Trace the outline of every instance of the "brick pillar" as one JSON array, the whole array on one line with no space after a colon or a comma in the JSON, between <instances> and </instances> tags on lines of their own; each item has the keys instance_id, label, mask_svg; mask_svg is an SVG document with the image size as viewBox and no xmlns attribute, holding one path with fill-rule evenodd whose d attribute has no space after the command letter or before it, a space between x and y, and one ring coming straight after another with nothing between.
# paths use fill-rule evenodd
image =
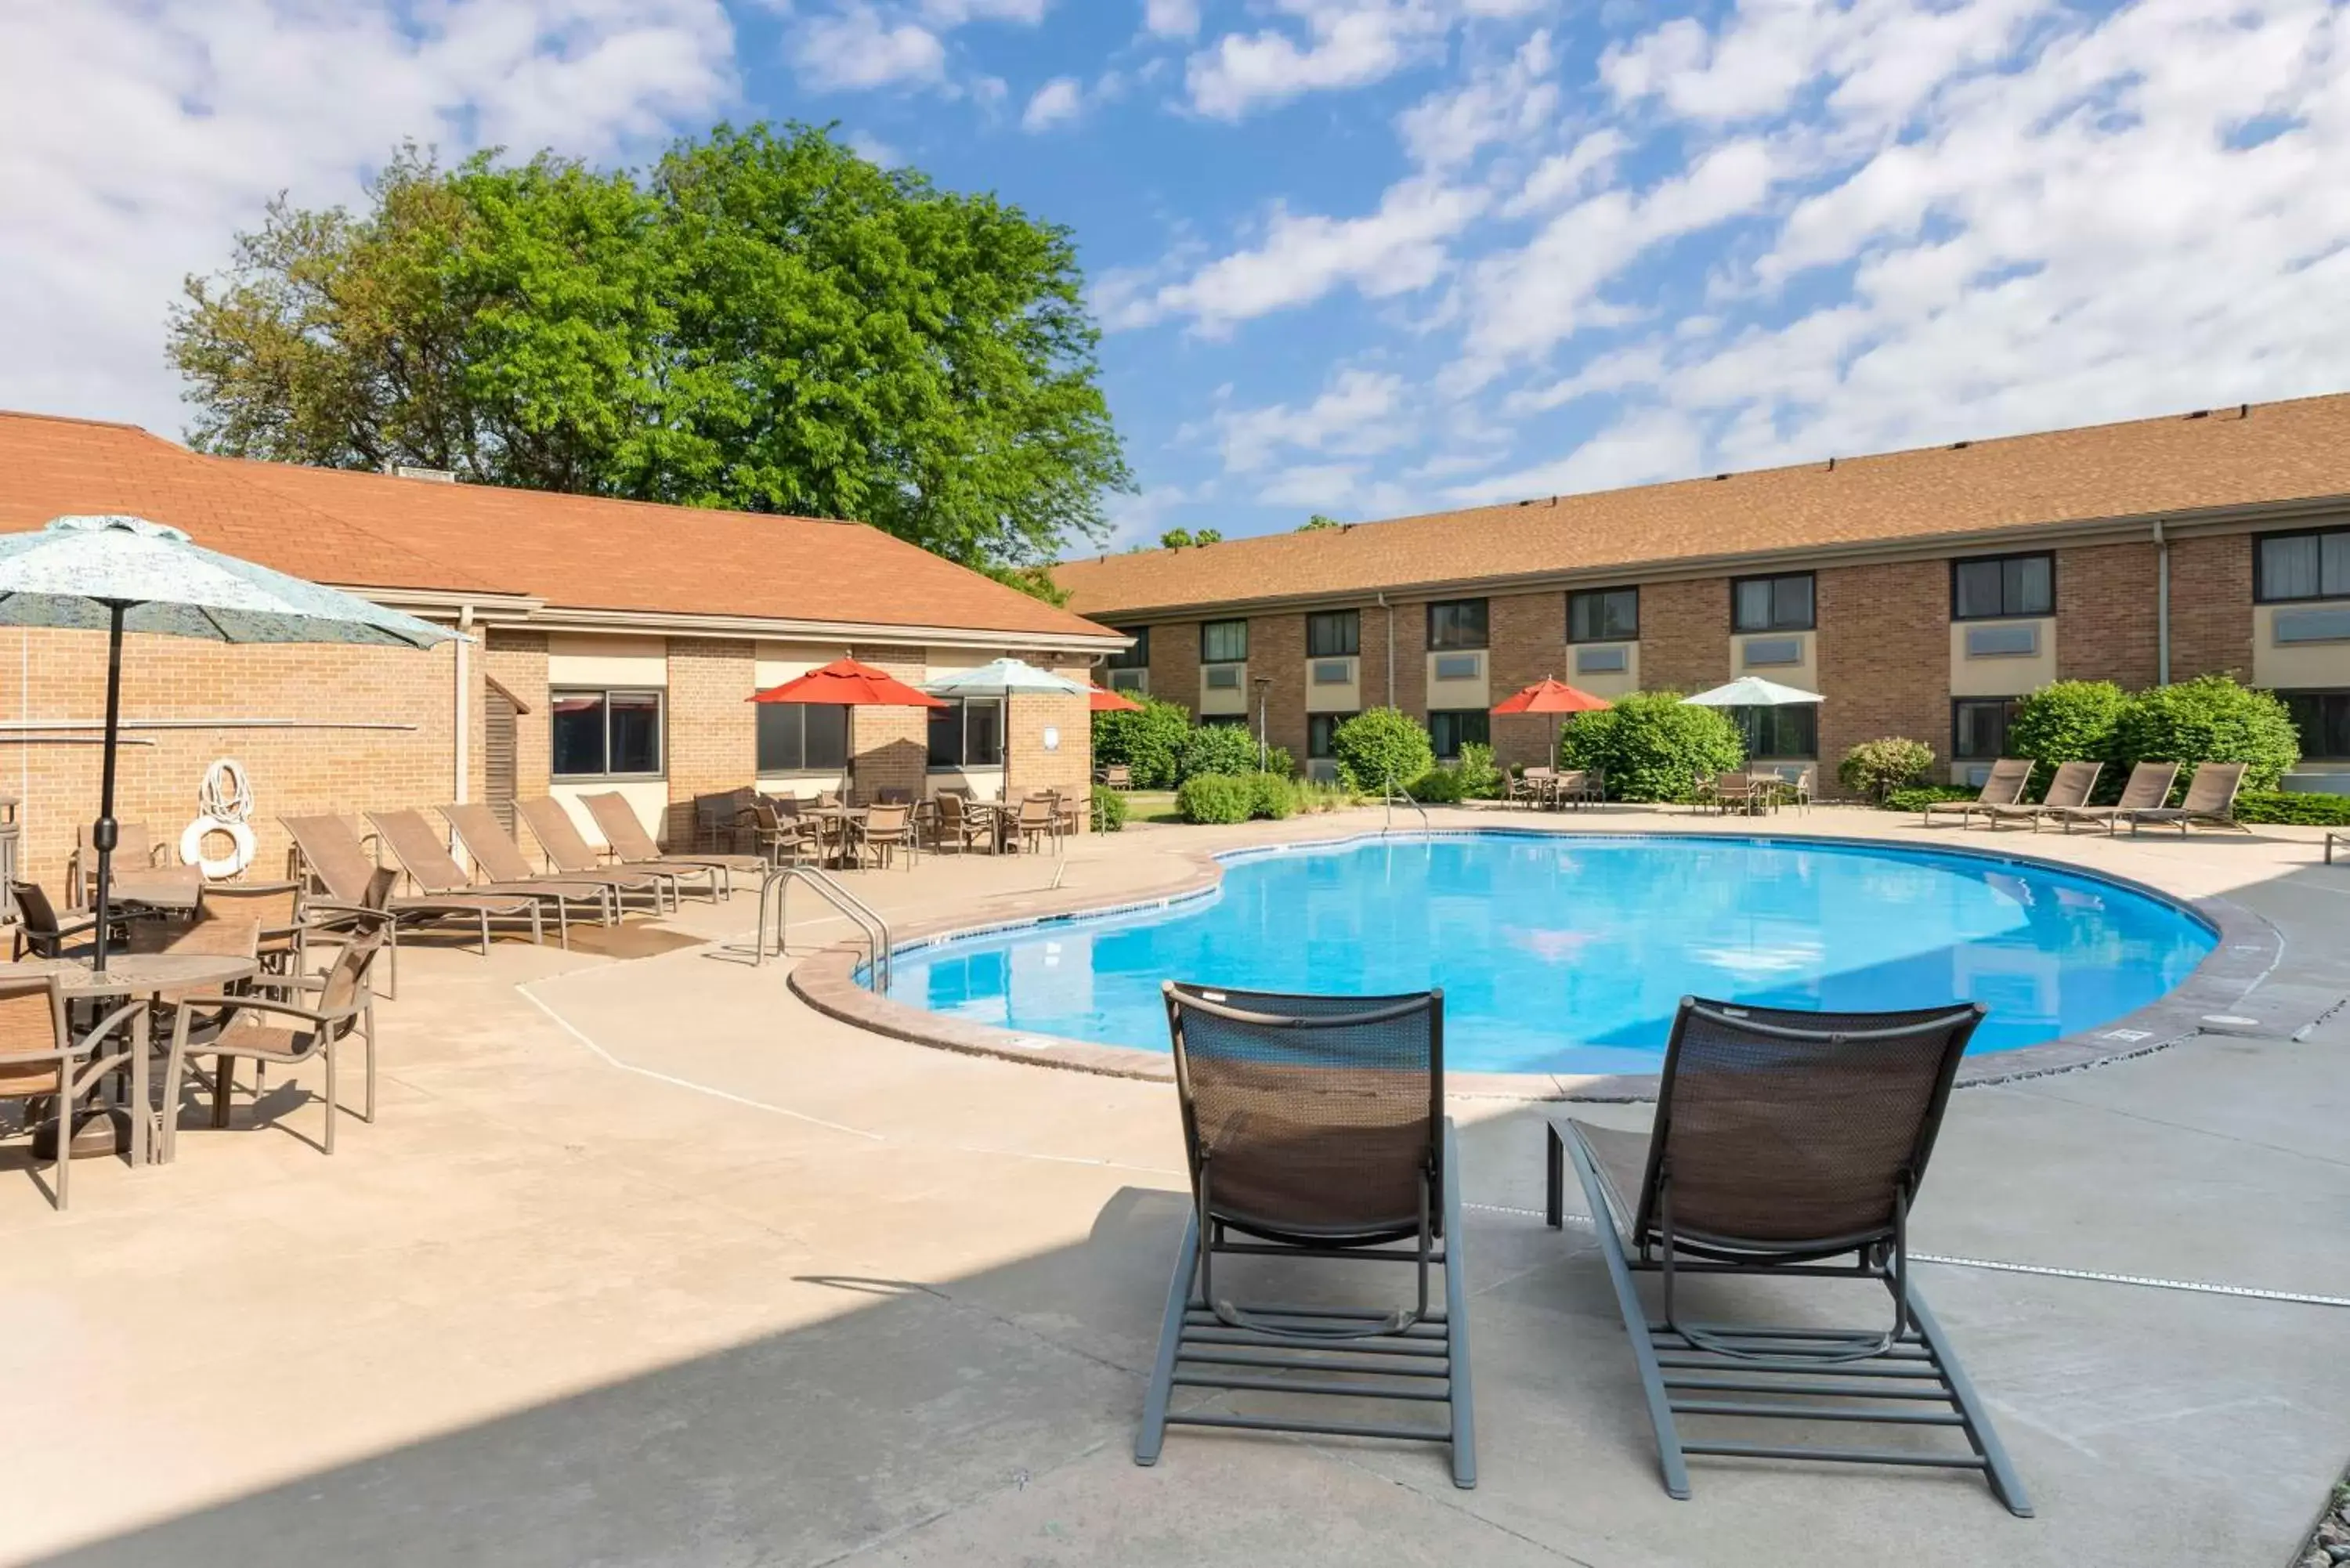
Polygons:
<instances>
[{"instance_id":1,"label":"brick pillar","mask_svg":"<svg viewBox=\"0 0 2350 1568\"><path fill-rule=\"evenodd\" d=\"M1374 603L1359 608L1360 647L1358 696L1362 710L1393 705L1393 693L1389 689L1388 672L1388 628L1389 610Z\"/></svg>"},{"instance_id":2,"label":"brick pillar","mask_svg":"<svg viewBox=\"0 0 2350 1568\"><path fill-rule=\"evenodd\" d=\"M549 709L547 641L544 633L519 630L490 629L480 659L484 674L497 680L528 711L517 712L515 723L516 763L515 779L517 798L526 800L548 794L551 770L551 713Z\"/></svg>"},{"instance_id":3,"label":"brick pillar","mask_svg":"<svg viewBox=\"0 0 2350 1568\"><path fill-rule=\"evenodd\" d=\"M1305 615L1294 614L1251 617L1249 637L1250 733L1256 733L1258 709L1257 679L1269 678L1272 685L1264 691L1265 740L1272 745L1285 748L1302 769L1306 749Z\"/></svg>"},{"instance_id":4,"label":"brick pillar","mask_svg":"<svg viewBox=\"0 0 2350 1568\"><path fill-rule=\"evenodd\" d=\"M1645 583L1640 589L1639 678L1644 691L1694 693L1722 684L1731 680L1729 587L1724 577Z\"/></svg>"},{"instance_id":5,"label":"brick pillar","mask_svg":"<svg viewBox=\"0 0 2350 1568\"><path fill-rule=\"evenodd\" d=\"M1197 620L1153 625L1150 629L1149 687L1150 696L1179 704L1196 717L1201 701L1201 675L1199 653L1200 628Z\"/></svg>"},{"instance_id":6,"label":"brick pillar","mask_svg":"<svg viewBox=\"0 0 2350 1568\"><path fill-rule=\"evenodd\" d=\"M1495 703L1545 678L1567 679L1564 595L1555 591L1492 597L1489 601L1489 693ZM1502 765L1548 763L1559 721L1557 714L1497 715L1491 723L1496 759Z\"/></svg>"},{"instance_id":7,"label":"brick pillar","mask_svg":"<svg viewBox=\"0 0 2350 1568\"><path fill-rule=\"evenodd\" d=\"M927 793L928 709L867 706L850 711L849 740L853 763L853 787L858 801L870 802L885 788L904 789L918 800ZM923 650L900 648L861 647L851 649L851 656L911 685L919 686L929 677Z\"/></svg>"},{"instance_id":8,"label":"brick pillar","mask_svg":"<svg viewBox=\"0 0 2350 1568\"><path fill-rule=\"evenodd\" d=\"M755 710L747 700L754 689L754 644L742 639L673 638L668 641L668 782L670 801L664 843L683 847L693 843L695 797L752 786L755 776Z\"/></svg>"},{"instance_id":9,"label":"brick pillar","mask_svg":"<svg viewBox=\"0 0 2350 1568\"><path fill-rule=\"evenodd\" d=\"M1087 698L1077 695L1020 694L1007 699L1005 777L1007 789L1055 790L1066 799L1088 802L1091 786L1090 712ZM1044 665L1072 680L1086 680L1088 666L1072 659ZM1058 732L1058 749L1048 753L1044 748L1044 732L1048 727ZM1080 831L1089 830L1090 811L1079 812Z\"/></svg>"},{"instance_id":10,"label":"brick pillar","mask_svg":"<svg viewBox=\"0 0 2350 1568\"><path fill-rule=\"evenodd\" d=\"M1817 661L1824 701L1819 724L1821 789L1833 794L1836 766L1848 748L1864 741L1896 736L1920 741L1947 758L1950 725L1950 569L1947 561L1930 560L1887 565L1825 569L1817 572Z\"/></svg>"},{"instance_id":11,"label":"brick pillar","mask_svg":"<svg viewBox=\"0 0 2350 1568\"><path fill-rule=\"evenodd\" d=\"M1428 608L1425 600L1396 605L1394 615L1394 653L1395 690L1391 704L1425 724L1427 718L1427 651L1426 641Z\"/></svg>"},{"instance_id":12,"label":"brick pillar","mask_svg":"<svg viewBox=\"0 0 2350 1568\"><path fill-rule=\"evenodd\" d=\"M2187 538L2172 545L2171 612L2173 681L2183 681L2209 673L2229 673L2248 681L2253 669L2252 615L2252 549L2242 535ZM2153 617L2153 599L2150 591L2143 607L2150 626Z\"/></svg>"},{"instance_id":13,"label":"brick pillar","mask_svg":"<svg viewBox=\"0 0 2350 1568\"><path fill-rule=\"evenodd\" d=\"M2149 541L2064 549L2056 552L2056 653L2059 679L2113 681L2132 691L2155 685L2158 678L2158 639L2157 611L2158 548Z\"/></svg>"}]
</instances>

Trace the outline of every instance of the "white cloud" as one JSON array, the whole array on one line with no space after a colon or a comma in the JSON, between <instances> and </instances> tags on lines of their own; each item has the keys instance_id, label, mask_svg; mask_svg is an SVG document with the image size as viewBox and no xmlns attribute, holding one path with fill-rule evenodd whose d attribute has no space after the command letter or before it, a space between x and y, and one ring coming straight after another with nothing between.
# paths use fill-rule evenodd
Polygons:
<instances>
[{"instance_id":1,"label":"white cloud","mask_svg":"<svg viewBox=\"0 0 2350 1568\"><path fill-rule=\"evenodd\" d=\"M1151 35L1163 37L1189 38L1196 35L1200 27L1201 18L1198 0L1145 0L1145 28Z\"/></svg>"},{"instance_id":2,"label":"white cloud","mask_svg":"<svg viewBox=\"0 0 2350 1568\"><path fill-rule=\"evenodd\" d=\"M1302 44L1292 32L1269 28L1250 34L1229 33L1190 59L1186 76L1193 109L1210 117L1237 120L1257 108L1277 103L1310 91L1358 87L1384 79L1409 60L1440 47L1452 18L1436 0L1274 0L1274 10L1305 22L1306 36Z\"/></svg>"},{"instance_id":3,"label":"white cloud","mask_svg":"<svg viewBox=\"0 0 2350 1568\"><path fill-rule=\"evenodd\" d=\"M1669 409L1638 408L1564 457L1452 488L1448 497L1460 505L1489 504L1536 496L1607 489L1689 476L1700 466L1707 451L1701 430L1687 414Z\"/></svg>"},{"instance_id":4,"label":"white cloud","mask_svg":"<svg viewBox=\"0 0 2350 1568\"><path fill-rule=\"evenodd\" d=\"M1053 0L922 0L921 16L941 27L955 28L975 20L999 21L1035 26L1043 21Z\"/></svg>"},{"instance_id":5,"label":"white cloud","mask_svg":"<svg viewBox=\"0 0 2350 1568\"><path fill-rule=\"evenodd\" d=\"M1407 149L1421 165L1450 168L1466 164L1490 143L1516 144L1547 130L1557 112L1561 89L1549 78L1556 59L1548 31L1536 30L1500 68L1474 73L1463 88L1430 96L1403 115L1398 125Z\"/></svg>"},{"instance_id":6,"label":"white cloud","mask_svg":"<svg viewBox=\"0 0 2350 1568\"><path fill-rule=\"evenodd\" d=\"M278 189L309 207L361 201L361 182L405 136L435 144L449 157L491 143L607 159L650 151L682 125L705 124L734 98L732 27L718 0L446 0L428 8L369 0L324 6L283 0L76 0L76 4L11 7L0 63L0 296L41 305L14 312L0 368L0 405L130 420L170 433L182 427L176 379L163 362L164 318L185 274L213 272L227 260L232 232L254 226Z\"/></svg>"},{"instance_id":7,"label":"white cloud","mask_svg":"<svg viewBox=\"0 0 2350 1568\"><path fill-rule=\"evenodd\" d=\"M792 44L793 57L803 81L818 89L854 90L897 85L928 85L944 81L946 63L945 47L936 32L913 21L888 21L870 5L854 4L842 10L811 18L801 26Z\"/></svg>"},{"instance_id":8,"label":"white cloud","mask_svg":"<svg viewBox=\"0 0 2350 1568\"><path fill-rule=\"evenodd\" d=\"M1151 543L1171 524L1177 508L1206 499L1204 492L1194 492L1178 484L1148 486L1137 492L1111 496L1105 504L1108 530L1097 553L1113 552Z\"/></svg>"},{"instance_id":9,"label":"white cloud","mask_svg":"<svg viewBox=\"0 0 2350 1568\"><path fill-rule=\"evenodd\" d=\"M1022 130L1032 133L1040 132L1076 119L1082 111L1085 98L1080 85L1074 78L1059 77L1045 83L1032 97L1022 117Z\"/></svg>"},{"instance_id":10,"label":"white cloud","mask_svg":"<svg viewBox=\"0 0 2350 1568\"><path fill-rule=\"evenodd\" d=\"M1399 375L1349 368L1335 374L1320 395L1303 406L1282 404L1218 412L1214 421L1226 469L1238 472L1264 468L1284 447L1349 456L1367 456L1409 441L1410 432L1400 420L1406 400L1406 383Z\"/></svg>"}]
</instances>

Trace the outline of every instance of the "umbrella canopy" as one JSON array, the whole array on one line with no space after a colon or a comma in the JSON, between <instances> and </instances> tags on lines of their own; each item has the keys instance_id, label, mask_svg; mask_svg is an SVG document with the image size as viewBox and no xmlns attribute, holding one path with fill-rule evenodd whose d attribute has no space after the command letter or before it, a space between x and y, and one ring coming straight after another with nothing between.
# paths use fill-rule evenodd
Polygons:
<instances>
[{"instance_id":1,"label":"umbrella canopy","mask_svg":"<svg viewBox=\"0 0 2350 1568\"><path fill-rule=\"evenodd\" d=\"M124 514L60 516L36 532L0 536L0 625L108 631L109 655L99 814L90 832L98 860L94 904L97 973L105 973L111 912L111 855L119 837L113 812L119 744L121 641L126 630L233 643L336 643L422 648L454 639L455 632L344 593L197 546L179 529Z\"/></svg>"},{"instance_id":2,"label":"umbrella canopy","mask_svg":"<svg viewBox=\"0 0 2350 1568\"><path fill-rule=\"evenodd\" d=\"M1783 685L1751 675L1685 699L1686 703L1713 707L1769 707L1821 703L1825 699L1819 694Z\"/></svg>"},{"instance_id":3,"label":"umbrella canopy","mask_svg":"<svg viewBox=\"0 0 2350 1568\"><path fill-rule=\"evenodd\" d=\"M1495 715L1568 713L1608 710L1612 705L1609 701L1550 677L1523 689L1489 710Z\"/></svg>"},{"instance_id":4,"label":"umbrella canopy","mask_svg":"<svg viewBox=\"0 0 2350 1568\"><path fill-rule=\"evenodd\" d=\"M754 692L748 701L764 703L794 703L848 707L882 706L942 708L948 704L875 668L851 659L841 659L775 687Z\"/></svg>"},{"instance_id":5,"label":"umbrella canopy","mask_svg":"<svg viewBox=\"0 0 2350 1568\"><path fill-rule=\"evenodd\" d=\"M972 670L929 682L924 689L934 694L948 697L991 697L1026 694L1085 695L1091 688L1083 683L1038 668L1014 658L1004 657Z\"/></svg>"},{"instance_id":6,"label":"umbrella canopy","mask_svg":"<svg viewBox=\"0 0 2350 1568\"><path fill-rule=\"evenodd\" d=\"M1096 686L1088 689L1089 708L1092 712L1142 711L1142 706L1115 691Z\"/></svg>"}]
</instances>

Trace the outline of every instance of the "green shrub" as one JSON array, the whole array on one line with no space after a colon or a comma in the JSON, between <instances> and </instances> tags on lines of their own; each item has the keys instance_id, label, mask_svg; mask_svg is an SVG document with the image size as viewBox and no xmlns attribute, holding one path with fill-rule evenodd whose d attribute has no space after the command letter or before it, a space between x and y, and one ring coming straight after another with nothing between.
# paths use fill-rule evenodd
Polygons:
<instances>
[{"instance_id":1,"label":"green shrub","mask_svg":"<svg viewBox=\"0 0 2350 1568\"><path fill-rule=\"evenodd\" d=\"M2350 826L2350 795L2296 792L2245 792L2239 794L2235 806L2237 819L2247 824L2285 824L2324 826Z\"/></svg>"},{"instance_id":2,"label":"green shrub","mask_svg":"<svg viewBox=\"0 0 2350 1568\"><path fill-rule=\"evenodd\" d=\"M1264 753L1263 771L1286 778L1295 778L1298 772L1293 754L1287 749L1280 746L1270 746Z\"/></svg>"},{"instance_id":3,"label":"green shrub","mask_svg":"<svg viewBox=\"0 0 2350 1568\"><path fill-rule=\"evenodd\" d=\"M1864 796L1872 804L1881 805L1889 794L1917 784L1933 764L1934 754L1930 747L1922 742L1897 736L1861 742L1849 750L1837 767L1837 779L1846 790Z\"/></svg>"},{"instance_id":4,"label":"green shrub","mask_svg":"<svg viewBox=\"0 0 2350 1568\"><path fill-rule=\"evenodd\" d=\"M1339 784L1316 781L1304 781L1297 785L1299 810L1324 813L1345 809L1355 802L1351 793Z\"/></svg>"},{"instance_id":5,"label":"green shrub","mask_svg":"<svg viewBox=\"0 0 2350 1568\"><path fill-rule=\"evenodd\" d=\"M1122 793L1097 786L1091 791L1091 825L1094 832L1102 833L1121 831L1128 817L1128 801Z\"/></svg>"},{"instance_id":6,"label":"green shrub","mask_svg":"<svg viewBox=\"0 0 2350 1568\"><path fill-rule=\"evenodd\" d=\"M1252 775L1248 781L1252 787L1251 815L1279 820L1288 818L1297 808L1297 794L1293 782L1284 774L1269 771Z\"/></svg>"},{"instance_id":7,"label":"green shrub","mask_svg":"<svg viewBox=\"0 0 2350 1568\"><path fill-rule=\"evenodd\" d=\"M1981 794L1979 789L1948 785L1920 785L1892 792L1880 803L1883 809L1904 813L1922 813L1928 805L1937 803L1977 799Z\"/></svg>"},{"instance_id":8,"label":"green shrub","mask_svg":"<svg viewBox=\"0 0 2350 1568\"><path fill-rule=\"evenodd\" d=\"M1258 772L1259 750L1255 738L1243 727L1232 725L1202 725L1189 732L1179 751L1176 764L1177 784L1201 775L1241 775Z\"/></svg>"},{"instance_id":9,"label":"green shrub","mask_svg":"<svg viewBox=\"0 0 2350 1568\"><path fill-rule=\"evenodd\" d=\"M1186 823L1207 825L1236 824L1246 820L1253 810L1255 791L1249 778L1224 774L1202 774L1187 780L1177 789L1176 803L1179 814Z\"/></svg>"},{"instance_id":10,"label":"green shrub","mask_svg":"<svg viewBox=\"0 0 2350 1568\"><path fill-rule=\"evenodd\" d=\"M1409 793L1417 801L1424 805L1457 805L1463 797L1464 782L1462 773L1458 768L1438 767L1430 769L1408 786Z\"/></svg>"},{"instance_id":11,"label":"green shrub","mask_svg":"<svg viewBox=\"0 0 2350 1568\"><path fill-rule=\"evenodd\" d=\"M1388 784L1408 784L1430 770L1435 760L1428 733L1419 723L1393 707L1368 709L1336 727L1331 742L1341 782L1358 794L1382 794Z\"/></svg>"},{"instance_id":12,"label":"green shrub","mask_svg":"<svg viewBox=\"0 0 2350 1568\"><path fill-rule=\"evenodd\" d=\"M2095 760L2107 764L2100 779L2100 798L2118 798L2124 770L2116 766L2117 728L2132 700L2111 681L2064 680L2042 687L2021 701L2007 730L2009 754L2034 761L2032 794L2043 795L2059 763Z\"/></svg>"},{"instance_id":13,"label":"green shrub","mask_svg":"<svg viewBox=\"0 0 2350 1568\"><path fill-rule=\"evenodd\" d=\"M1675 691L1634 693L1617 701L1611 709L1580 714L1562 728L1561 765L1568 769L1604 770L1609 799L1639 802L1667 802L1690 799L1700 782L1744 764L1744 746L1737 725L1721 710L1686 704Z\"/></svg>"},{"instance_id":14,"label":"green shrub","mask_svg":"<svg viewBox=\"0 0 2350 1568\"><path fill-rule=\"evenodd\" d=\"M1140 711L1095 713L1092 717L1092 748L1096 765L1123 764L1129 768L1134 787L1147 789L1171 789L1178 782L1176 768L1178 753L1191 730L1190 711L1180 704L1146 697Z\"/></svg>"},{"instance_id":15,"label":"green shrub","mask_svg":"<svg viewBox=\"0 0 2350 1568\"><path fill-rule=\"evenodd\" d=\"M2126 769L2141 760L2177 761L2182 764L2179 788L2187 786L2196 764L2209 761L2246 763L2245 789L2271 792L2300 756L2298 732L2282 701L2269 692L2251 690L2220 674L2141 692L2126 705L2116 724L2114 762Z\"/></svg>"},{"instance_id":16,"label":"green shrub","mask_svg":"<svg viewBox=\"0 0 2350 1568\"><path fill-rule=\"evenodd\" d=\"M1499 799L1505 792L1507 776L1494 762L1492 748L1488 744L1471 742L1463 744L1455 770L1459 775L1461 799Z\"/></svg>"}]
</instances>

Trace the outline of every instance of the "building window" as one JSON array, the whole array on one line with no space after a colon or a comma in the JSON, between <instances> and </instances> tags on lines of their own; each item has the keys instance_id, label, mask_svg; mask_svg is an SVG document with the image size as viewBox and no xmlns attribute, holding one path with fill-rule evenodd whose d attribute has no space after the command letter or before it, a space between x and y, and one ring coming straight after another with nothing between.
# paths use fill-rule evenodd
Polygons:
<instances>
[{"instance_id":1,"label":"building window","mask_svg":"<svg viewBox=\"0 0 2350 1568\"><path fill-rule=\"evenodd\" d=\"M1244 618L1201 623L1201 657L1202 663L1244 662L1248 657L1248 623Z\"/></svg>"},{"instance_id":2,"label":"building window","mask_svg":"<svg viewBox=\"0 0 2350 1568\"><path fill-rule=\"evenodd\" d=\"M1817 707L1806 704L1734 708L1728 711L1741 730L1749 758L1814 759L1817 755Z\"/></svg>"},{"instance_id":3,"label":"building window","mask_svg":"<svg viewBox=\"0 0 2350 1568\"><path fill-rule=\"evenodd\" d=\"M1952 617L1957 620L2049 616L2054 614L2054 564L2053 553L2038 553L1956 560L1952 564Z\"/></svg>"},{"instance_id":4,"label":"building window","mask_svg":"<svg viewBox=\"0 0 2350 1568\"><path fill-rule=\"evenodd\" d=\"M1952 758L1962 761L1995 760L2005 754L2008 728L2019 706L2019 699L2012 698L1960 699L1953 703Z\"/></svg>"},{"instance_id":5,"label":"building window","mask_svg":"<svg viewBox=\"0 0 2350 1568\"><path fill-rule=\"evenodd\" d=\"M2300 746L2303 759L2327 762L2350 761L2350 691L2282 691L2276 694L2283 701L2300 732Z\"/></svg>"},{"instance_id":6,"label":"building window","mask_svg":"<svg viewBox=\"0 0 2350 1568\"><path fill-rule=\"evenodd\" d=\"M1357 656L1359 652L1359 613L1356 609L1310 614L1306 618L1306 650L1308 658L1334 658Z\"/></svg>"},{"instance_id":7,"label":"building window","mask_svg":"<svg viewBox=\"0 0 2350 1568\"><path fill-rule=\"evenodd\" d=\"M2255 599L2260 602L2282 602L2350 597L2350 528L2319 532L2262 535L2255 538Z\"/></svg>"},{"instance_id":8,"label":"building window","mask_svg":"<svg viewBox=\"0 0 2350 1568\"><path fill-rule=\"evenodd\" d=\"M1482 709L1432 711L1430 715L1429 727L1435 754L1444 760L1457 759L1463 744L1490 744L1490 713Z\"/></svg>"},{"instance_id":9,"label":"building window","mask_svg":"<svg viewBox=\"0 0 2350 1568\"><path fill-rule=\"evenodd\" d=\"M1778 576L1734 579L1731 585L1733 629L1739 633L1814 629L1815 623L1814 575L1808 572Z\"/></svg>"},{"instance_id":10,"label":"building window","mask_svg":"<svg viewBox=\"0 0 2350 1568\"><path fill-rule=\"evenodd\" d=\"M756 772L762 775L803 772L839 772L846 766L847 756L847 710L844 707L822 704L756 703Z\"/></svg>"},{"instance_id":11,"label":"building window","mask_svg":"<svg viewBox=\"0 0 2350 1568\"><path fill-rule=\"evenodd\" d=\"M660 690L559 690L551 693L552 774L557 779L657 778L662 774L663 694Z\"/></svg>"},{"instance_id":12,"label":"building window","mask_svg":"<svg viewBox=\"0 0 2350 1568\"><path fill-rule=\"evenodd\" d=\"M929 711L928 765L933 769L993 768L1003 763L1003 703L1001 699L951 700L946 707Z\"/></svg>"},{"instance_id":13,"label":"building window","mask_svg":"<svg viewBox=\"0 0 2350 1568\"><path fill-rule=\"evenodd\" d=\"M1488 607L1485 598L1430 603L1427 611L1427 645L1430 649L1482 649L1488 646Z\"/></svg>"},{"instance_id":14,"label":"building window","mask_svg":"<svg viewBox=\"0 0 2350 1568\"><path fill-rule=\"evenodd\" d=\"M1116 628L1123 635L1134 639L1129 647L1111 654L1107 662L1111 670L1146 670L1149 663L1149 646L1150 628L1145 626Z\"/></svg>"},{"instance_id":15,"label":"building window","mask_svg":"<svg viewBox=\"0 0 2350 1568\"><path fill-rule=\"evenodd\" d=\"M1307 735L1307 756L1309 760L1330 760L1335 756L1334 742L1335 732L1338 727L1356 716L1350 713L1318 713L1309 715Z\"/></svg>"},{"instance_id":16,"label":"building window","mask_svg":"<svg viewBox=\"0 0 2350 1568\"><path fill-rule=\"evenodd\" d=\"M1567 641L1576 643L1637 640L1638 634L1638 591L1636 587L1572 592L1567 597Z\"/></svg>"}]
</instances>

